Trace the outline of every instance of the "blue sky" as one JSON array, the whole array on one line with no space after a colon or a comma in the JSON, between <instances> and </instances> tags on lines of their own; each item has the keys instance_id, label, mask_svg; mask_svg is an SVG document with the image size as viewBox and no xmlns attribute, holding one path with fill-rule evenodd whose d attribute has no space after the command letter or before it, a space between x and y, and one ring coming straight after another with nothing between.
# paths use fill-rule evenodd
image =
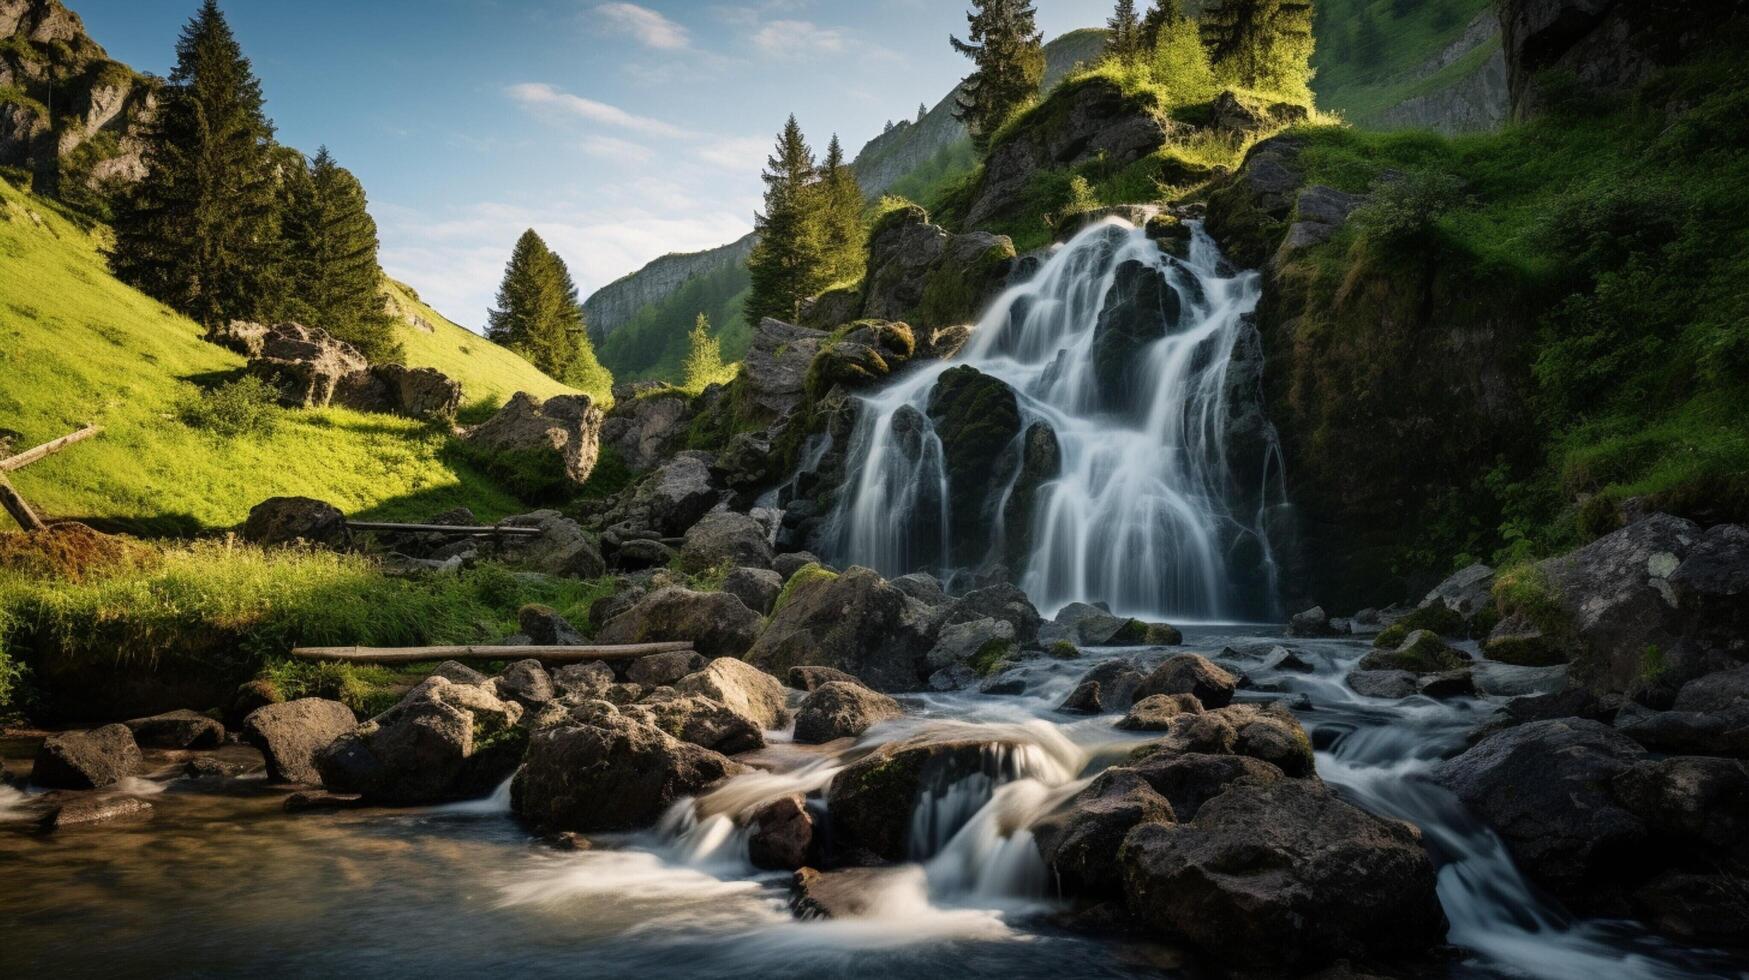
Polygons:
<instances>
[{"instance_id":1,"label":"blue sky","mask_svg":"<svg viewBox=\"0 0 1749 980\"><path fill-rule=\"evenodd\" d=\"M225 0L223 7L260 77L281 140L311 153L323 143L364 182L381 232L384 266L448 316L477 329L483 321L514 239L532 226L568 261L584 294L666 252L698 250L731 241L748 231L760 200L759 168L786 116L793 111L819 152L836 130L851 156L891 118L905 118L945 95L970 64L947 47L948 33L963 32L965 4L956 0L638 0ZM66 0L112 56L146 72L168 73L177 34L197 0ZM1036 0L1046 36L1103 23L1112 0Z\"/></svg>"}]
</instances>

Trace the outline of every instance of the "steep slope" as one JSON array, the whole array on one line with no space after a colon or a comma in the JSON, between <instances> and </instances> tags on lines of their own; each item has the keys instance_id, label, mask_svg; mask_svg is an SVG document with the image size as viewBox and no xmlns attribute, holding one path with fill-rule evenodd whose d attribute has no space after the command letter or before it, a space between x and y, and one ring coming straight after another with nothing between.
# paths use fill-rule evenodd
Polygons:
<instances>
[{"instance_id":1,"label":"steep slope","mask_svg":"<svg viewBox=\"0 0 1749 980\"><path fill-rule=\"evenodd\" d=\"M388 279L384 287L389 309L402 322L396 334L405 349L408 366L434 368L463 383L464 417L503 403L520 390L543 398L558 394L572 393L576 390L546 375L517 354L452 321L422 302L410 286ZM589 391L600 402L608 399L607 391Z\"/></svg>"},{"instance_id":2,"label":"steep slope","mask_svg":"<svg viewBox=\"0 0 1749 980\"><path fill-rule=\"evenodd\" d=\"M1321 109L1341 114L1351 125L1372 129L1425 128L1450 134L1494 130L1506 120L1508 104L1505 61L1500 40L1500 25L1490 0L1419 0L1410 4L1389 0L1323 0L1317 7L1318 42L1313 85Z\"/></svg>"},{"instance_id":3,"label":"steep slope","mask_svg":"<svg viewBox=\"0 0 1749 980\"><path fill-rule=\"evenodd\" d=\"M102 253L108 228L80 220L56 204L0 181L0 417L16 449L54 438L88 421L104 425L105 435L11 475L21 491L49 517L76 517L148 532L173 533L237 524L253 504L275 494L300 494L328 499L348 512L390 517L423 517L450 506L467 505L486 517L521 510L516 499L457 458L449 432L413 420L343 411L272 411L277 424L272 433L221 437L182 421L189 405L199 401L200 391L240 374L243 358L202 340L199 326L111 277ZM518 388L560 390L558 385L511 354L412 303L434 331L405 330L410 363L437 366L461 380L467 400L478 404Z\"/></svg>"}]
</instances>

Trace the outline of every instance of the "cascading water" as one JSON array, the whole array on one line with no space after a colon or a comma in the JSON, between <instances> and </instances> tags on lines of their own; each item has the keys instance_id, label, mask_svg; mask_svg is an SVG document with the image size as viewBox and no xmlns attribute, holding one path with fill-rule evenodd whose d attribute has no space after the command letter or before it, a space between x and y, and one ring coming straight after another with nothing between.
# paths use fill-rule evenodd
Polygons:
<instances>
[{"instance_id":1,"label":"cascading water","mask_svg":"<svg viewBox=\"0 0 1749 980\"><path fill-rule=\"evenodd\" d=\"M849 450L850 474L824 532L826 552L846 563L864 564L890 575L922 570L941 573L1009 561L1034 602L1048 612L1074 600L1104 600L1121 613L1196 620L1273 613L1274 569L1265 532L1270 509L1281 505L1281 469L1272 429L1254 419L1235 419L1233 401L1255 364L1236 370L1261 289L1256 273L1233 273L1197 224L1185 259L1168 256L1140 230L1116 218L1094 225L1057 250L1030 281L1012 288L995 303L955 361L931 363L863 400ZM1010 387L1020 416L1010 445L979 447L996 459L993 470L956 474L941 437L936 394L944 373L968 366ZM1038 441L1056 466L1035 488L1025 485ZM1235 421L1248 422L1246 445L1235 445ZM955 505L969 495L981 503L973 509ZM952 486L955 478L982 486Z\"/></svg>"}]
</instances>

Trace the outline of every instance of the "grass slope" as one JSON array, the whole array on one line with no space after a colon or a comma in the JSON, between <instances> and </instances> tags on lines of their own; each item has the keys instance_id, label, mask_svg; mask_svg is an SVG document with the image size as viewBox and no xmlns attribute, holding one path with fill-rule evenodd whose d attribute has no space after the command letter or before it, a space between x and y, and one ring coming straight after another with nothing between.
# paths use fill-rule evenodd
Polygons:
<instances>
[{"instance_id":1,"label":"grass slope","mask_svg":"<svg viewBox=\"0 0 1749 980\"><path fill-rule=\"evenodd\" d=\"M1457 39L1491 0L1320 0L1317 9L1317 50L1312 61L1317 73L1312 84L1321 110L1342 115L1350 123L1361 126L1373 125L1381 112L1408 99L1444 88L1472 74L1497 48L1497 42L1487 43L1430 76L1423 77L1421 69ZM1363 11L1369 13L1378 31L1369 40L1359 28Z\"/></svg>"},{"instance_id":2,"label":"grass slope","mask_svg":"<svg viewBox=\"0 0 1749 980\"><path fill-rule=\"evenodd\" d=\"M444 429L406 419L338 410L279 412L272 435L220 438L182 423L179 410L203 388L241 373L243 358L203 341L199 326L111 277L102 252L108 229L84 225L52 204L0 181L0 420L20 449L58 436L87 421L105 425L106 434L12 475L21 492L48 516L81 518L146 533L182 533L237 524L253 504L272 495L299 494L325 498L350 513L386 518L421 517L450 506L468 505L487 518L517 511L521 503L457 457L454 439ZM519 387L544 387L547 394L559 388L523 361L425 310L433 335L406 328L410 362L437 366L461 380L469 400L482 404Z\"/></svg>"}]
</instances>

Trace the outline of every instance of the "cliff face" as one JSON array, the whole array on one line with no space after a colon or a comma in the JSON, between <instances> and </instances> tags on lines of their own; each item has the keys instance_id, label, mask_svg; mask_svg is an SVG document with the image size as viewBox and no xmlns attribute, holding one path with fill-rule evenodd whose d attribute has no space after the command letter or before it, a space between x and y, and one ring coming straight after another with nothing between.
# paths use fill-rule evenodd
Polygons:
<instances>
[{"instance_id":1,"label":"cliff face","mask_svg":"<svg viewBox=\"0 0 1749 980\"><path fill-rule=\"evenodd\" d=\"M1461 36L1420 67L1413 76L1428 88L1378 113L1377 124L1386 128L1426 128L1448 134L1490 131L1505 123L1509 107L1507 73L1499 20L1491 9L1477 16Z\"/></svg>"},{"instance_id":2,"label":"cliff face","mask_svg":"<svg viewBox=\"0 0 1749 980\"><path fill-rule=\"evenodd\" d=\"M730 244L701 252L666 255L596 291L584 303L584 311L592 341L598 345L637 314L640 309L661 300L693 279L745 264L757 237L750 234Z\"/></svg>"},{"instance_id":3,"label":"cliff face","mask_svg":"<svg viewBox=\"0 0 1749 980\"><path fill-rule=\"evenodd\" d=\"M0 0L0 165L29 171L36 191L83 199L102 195L143 175L141 134L156 107L156 82L113 60L86 33L80 18L56 0Z\"/></svg>"}]
</instances>

